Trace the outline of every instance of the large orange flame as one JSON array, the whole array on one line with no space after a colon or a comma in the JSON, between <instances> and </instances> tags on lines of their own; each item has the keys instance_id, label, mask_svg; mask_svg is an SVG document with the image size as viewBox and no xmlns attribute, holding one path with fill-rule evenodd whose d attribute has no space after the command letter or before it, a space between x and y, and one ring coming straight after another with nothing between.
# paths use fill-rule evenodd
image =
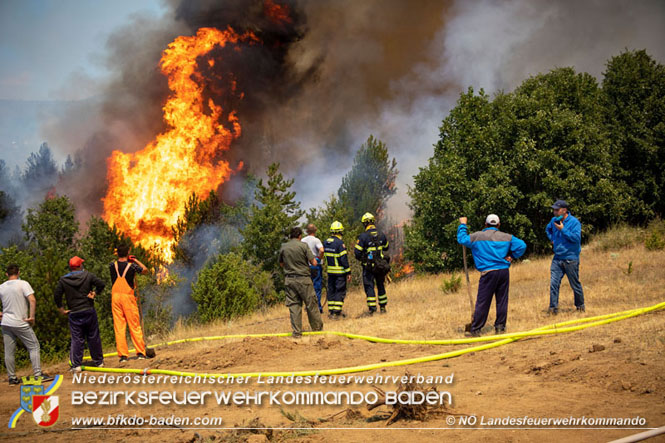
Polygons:
<instances>
[{"instance_id":1,"label":"large orange flame","mask_svg":"<svg viewBox=\"0 0 665 443\"><path fill-rule=\"evenodd\" d=\"M227 111L228 118L221 122L222 107L209 99L206 103L203 97L203 79L198 70L197 58L209 53L214 47L237 43L241 41L253 42L258 40L252 33L239 35L229 28L223 31L211 28L201 28L195 36L179 36L165 50L160 61L161 70L168 78L168 84L172 93L163 108L165 121L171 129L159 135L142 150L132 154L114 151L108 161L108 191L104 200L104 219L126 234L134 241L147 248L156 247L164 262L171 262L173 237L171 228L184 212L184 205L191 194L206 195L228 179L232 171L227 162L219 159L219 154L229 149L231 142L241 135L241 127L235 111ZM240 97L233 79L227 79L231 92ZM212 58L206 61L211 68L215 62Z\"/></svg>"}]
</instances>

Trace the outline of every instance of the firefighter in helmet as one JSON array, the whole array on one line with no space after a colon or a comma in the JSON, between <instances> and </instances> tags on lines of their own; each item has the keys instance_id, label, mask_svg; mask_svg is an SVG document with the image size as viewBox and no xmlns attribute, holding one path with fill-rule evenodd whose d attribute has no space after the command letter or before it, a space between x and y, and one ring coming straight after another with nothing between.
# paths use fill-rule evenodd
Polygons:
<instances>
[{"instance_id":1,"label":"firefighter in helmet","mask_svg":"<svg viewBox=\"0 0 665 443\"><path fill-rule=\"evenodd\" d=\"M344 228L342 224L338 221L334 221L330 227L331 235L324 243L324 256L326 261L328 282L327 291L327 302L330 319L338 319L345 316L342 312L343 305L346 294L346 283L351 281L351 274L347 251L342 239Z\"/></svg>"},{"instance_id":2,"label":"firefighter in helmet","mask_svg":"<svg viewBox=\"0 0 665 443\"><path fill-rule=\"evenodd\" d=\"M369 315L373 315L377 309L377 294L378 296L378 303L381 313L386 313L387 300L388 301L384 284L386 275L389 270L388 264L389 258L386 253L389 246L388 240L384 234L378 231L375 225L375 217L370 213L365 213L361 220L365 229L358 237L354 252L355 258L361 261L363 269L362 275L363 279L363 284L366 295L367 304L369 309ZM375 291L375 282L376 286L378 294Z\"/></svg>"}]
</instances>

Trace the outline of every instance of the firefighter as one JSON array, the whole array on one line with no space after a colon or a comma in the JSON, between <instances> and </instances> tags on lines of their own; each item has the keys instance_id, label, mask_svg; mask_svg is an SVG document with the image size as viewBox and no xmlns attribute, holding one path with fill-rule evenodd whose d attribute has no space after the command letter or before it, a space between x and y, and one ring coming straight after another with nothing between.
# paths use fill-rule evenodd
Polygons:
<instances>
[{"instance_id":1,"label":"firefighter","mask_svg":"<svg viewBox=\"0 0 665 443\"><path fill-rule=\"evenodd\" d=\"M381 313L386 313L387 297L384 283L386 274L389 270L388 264L389 258L386 253L389 247L389 243L385 235L377 230L374 216L370 213L365 213L361 220L364 227L365 231L359 235L354 252L355 258L361 261L363 269L363 283L370 315L375 314L377 307L377 295L374 290L376 281L376 286L378 294L378 303Z\"/></svg>"},{"instance_id":2,"label":"firefighter","mask_svg":"<svg viewBox=\"0 0 665 443\"><path fill-rule=\"evenodd\" d=\"M346 316L342 312L346 291L347 281L351 282L351 272L346 248L342 240L342 236L344 228L341 222L335 220L330 227L331 235L324 243L324 256L326 260L328 280L327 302L330 319L338 319Z\"/></svg>"}]
</instances>

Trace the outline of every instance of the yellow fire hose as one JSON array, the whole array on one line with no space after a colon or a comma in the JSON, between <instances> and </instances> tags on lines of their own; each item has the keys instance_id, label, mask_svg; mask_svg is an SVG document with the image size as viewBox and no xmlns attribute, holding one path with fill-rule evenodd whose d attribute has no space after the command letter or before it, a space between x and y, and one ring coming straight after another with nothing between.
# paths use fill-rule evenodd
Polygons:
<instances>
[{"instance_id":1,"label":"yellow fire hose","mask_svg":"<svg viewBox=\"0 0 665 443\"><path fill-rule=\"evenodd\" d=\"M571 320L546 326L529 331L483 337L442 340L413 340L387 339L333 331L304 332L304 335L334 335L380 343L399 344L420 344L443 345L473 343L487 341L492 341L486 344L448 352L421 357L366 365L332 369L280 372L257 372L228 374L197 373L157 369L101 368L82 365L81 370L94 372L123 373L150 375L154 374L214 378L272 376L296 376L335 375L367 371L389 367L408 365L433 361L454 357L497 347L528 337L579 331L588 328L607 324L659 310L665 309L665 301L652 306L592 317ZM271 333L269 334L244 334L191 338L171 341L155 345L153 347L167 346L190 342L252 337L290 337L291 333ZM118 353L107 353L105 357L114 356Z\"/></svg>"}]
</instances>

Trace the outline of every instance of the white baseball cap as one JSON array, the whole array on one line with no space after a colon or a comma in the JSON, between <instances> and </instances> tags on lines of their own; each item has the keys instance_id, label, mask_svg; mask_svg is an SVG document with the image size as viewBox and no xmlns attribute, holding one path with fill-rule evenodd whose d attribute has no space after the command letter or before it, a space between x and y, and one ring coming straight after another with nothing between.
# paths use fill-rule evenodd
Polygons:
<instances>
[{"instance_id":1,"label":"white baseball cap","mask_svg":"<svg viewBox=\"0 0 665 443\"><path fill-rule=\"evenodd\" d=\"M485 221L486 224L492 226L496 226L500 224L500 220L498 216L495 214L492 214L488 215Z\"/></svg>"}]
</instances>

